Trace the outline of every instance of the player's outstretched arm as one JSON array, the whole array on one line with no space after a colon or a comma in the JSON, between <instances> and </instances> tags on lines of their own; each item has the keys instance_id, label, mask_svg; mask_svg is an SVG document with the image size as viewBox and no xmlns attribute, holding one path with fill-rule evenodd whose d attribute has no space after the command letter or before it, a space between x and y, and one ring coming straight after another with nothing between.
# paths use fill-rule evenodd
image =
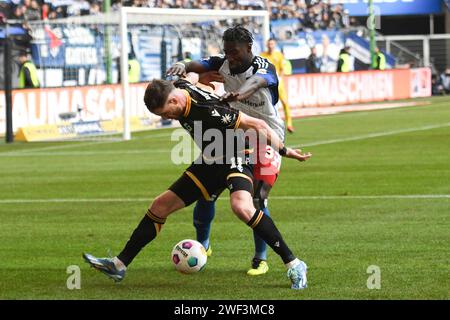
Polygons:
<instances>
[{"instance_id":1,"label":"player's outstretched arm","mask_svg":"<svg viewBox=\"0 0 450 320\"><path fill-rule=\"evenodd\" d=\"M215 89L215 86L211 83L214 82L219 82L223 83L225 81L222 75L217 71L207 71L209 72L200 73L199 76L199 82L212 88Z\"/></svg>"},{"instance_id":2,"label":"player's outstretched arm","mask_svg":"<svg viewBox=\"0 0 450 320\"><path fill-rule=\"evenodd\" d=\"M266 139L267 143L274 147L282 156L289 158L295 159L299 161L305 161L309 159L312 155L311 153L302 153L300 149L294 149L285 147L283 142L279 139L278 135L269 127L265 121L247 115L241 112L240 115L240 122L238 128L245 130L252 129L263 135Z\"/></svg>"},{"instance_id":3,"label":"player's outstretched arm","mask_svg":"<svg viewBox=\"0 0 450 320\"><path fill-rule=\"evenodd\" d=\"M193 72L200 74L209 71L205 66L200 63L196 61L185 62L179 61L172 65L165 73L169 76L179 76L181 77L186 75L186 73Z\"/></svg>"},{"instance_id":4,"label":"player's outstretched arm","mask_svg":"<svg viewBox=\"0 0 450 320\"><path fill-rule=\"evenodd\" d=\"M197 84L199 81L199 76L198 74L193 72L190 72L185 75L186 76L180 77L183 79L189 82L194 85L198 85Z\"/></svg>"}]
</instances>

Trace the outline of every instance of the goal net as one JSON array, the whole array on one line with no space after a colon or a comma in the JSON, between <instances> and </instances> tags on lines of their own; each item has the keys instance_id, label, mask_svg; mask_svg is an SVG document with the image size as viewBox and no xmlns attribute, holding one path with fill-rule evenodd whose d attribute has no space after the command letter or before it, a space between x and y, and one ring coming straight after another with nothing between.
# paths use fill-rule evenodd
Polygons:
<instances>
[{"instance_id":1,"label":"goal net","mask_svg":"<svg viewBox=\"0 0 450 320\"><path fill-rule=\"evenodd\" d=\"M161 126L161 119L148 113L143 103L143 97L147 81L156 78L162 78L168 67L175 62L183 59L185 53L189 52L192 59L199 59L222 52L222 34L225 29L236 24L241 24L251 30L255 38L254 53L257 54L263 49L265 41L269 38L269 13L265 11L178 9L123 7L118 11L90 16L79 16L61 19L32 22L31 28L33 33L32 54L40 74L41 88L76 88L73 94L77 95L77 90L88 90L99 87L102 92L86 93L87 98L81 99L49 96L55 104L68 106L57 111L59 117L72 117L74 121L94 121L107 120L119 123L123 139L130 140L133 126L137 118L146 118L146 123L156 127ZM138 81L129 78L129 59L136 59L140 66L140 75Z\"/></svg>"}]
</instances>

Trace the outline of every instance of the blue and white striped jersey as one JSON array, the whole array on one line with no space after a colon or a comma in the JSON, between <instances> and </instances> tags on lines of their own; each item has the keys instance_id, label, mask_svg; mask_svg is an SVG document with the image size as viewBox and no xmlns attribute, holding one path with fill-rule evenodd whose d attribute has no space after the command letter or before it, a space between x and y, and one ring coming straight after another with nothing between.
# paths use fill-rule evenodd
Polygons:
<instances>
[{"instance_id":1,"label":"blue and white striped jersey","mask_svg":"<svg viewBox=\"0 0 450 320\"><path fill-rule=\"evenodd\" d=\"M267 81L267 86L260 89L250 97L241 101L231 102L231 106L249 115L263 120L279 135L280 139L284 140L285 134L285 129L283 120L279 116L276 107L278 100L278 79L275 68L268 60L259 56L254 56L251 66L244 72L237 74L233 74L230 70L228 61L222 56L212 56L199 62L210 71L218 71L224 78L224 89L228 92L236 91L242 87L246 80L255 75L263 78Z\"/></svg>"}]
</instances>

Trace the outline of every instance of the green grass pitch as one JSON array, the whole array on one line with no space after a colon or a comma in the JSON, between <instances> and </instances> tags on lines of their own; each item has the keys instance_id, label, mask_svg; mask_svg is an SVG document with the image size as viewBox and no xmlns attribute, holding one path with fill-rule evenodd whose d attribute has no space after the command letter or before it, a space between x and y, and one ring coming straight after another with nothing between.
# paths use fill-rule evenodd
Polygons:
<instances>
[{"instance_id":1,"label":"green grass pitch","mask_svg":"<svg viewBox=\"0 0 450 320\"><path fill-rule=\"evenodd\" d=\"M183 171L186 165L176 166L170 162L170 149L176 143L170 141L170 129L133 134L134 139L128 142L92 141L0 144L0 299L450 299L450 97L426 99L429 105L379 111L351 113L295 120L297 132L286 137L289 146L301 145L314 156L305 164L284 158L280 177L271 194L269 208L288 245L309 267L309 287L303 291L290 290L285 268L273 251L269 252L270 273L253 279L246 275L253 250L252 232L230 212L226 194L217 203L217 214L212 230L212 254L203 272L189 276L177 273L171 264L170 253L174 244L183 239L196 237L192 223L192 206L170 216L159 237L142 251L130 267L124 282L116 284L84 263L80 254L85 251L100 256L118 253L145 212L152 198L167 188ZM66 268L77 264L81 269L81 290L68 290ZM381 289L369 290L367 267L377 265L381 271Z\"/></svg>"}]
</instances>

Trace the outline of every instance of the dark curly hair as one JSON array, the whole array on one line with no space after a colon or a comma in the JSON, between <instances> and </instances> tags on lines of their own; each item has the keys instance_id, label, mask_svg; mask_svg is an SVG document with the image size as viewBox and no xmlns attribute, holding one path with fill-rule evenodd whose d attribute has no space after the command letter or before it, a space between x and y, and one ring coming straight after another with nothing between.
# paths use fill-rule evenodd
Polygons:
<instances>
[{"instance_id":1,"label":"dark curly hair","mask_svg":"<svg viewBox=\"0 0 450 320\"><path fill-rule=\"evenodd\" d=\"M223 41L247 43L249 44L253 44L253 34L241 25L237 25L235 26L227 29L224 33L222 39Z\"/></svg>"}]
</instances>

